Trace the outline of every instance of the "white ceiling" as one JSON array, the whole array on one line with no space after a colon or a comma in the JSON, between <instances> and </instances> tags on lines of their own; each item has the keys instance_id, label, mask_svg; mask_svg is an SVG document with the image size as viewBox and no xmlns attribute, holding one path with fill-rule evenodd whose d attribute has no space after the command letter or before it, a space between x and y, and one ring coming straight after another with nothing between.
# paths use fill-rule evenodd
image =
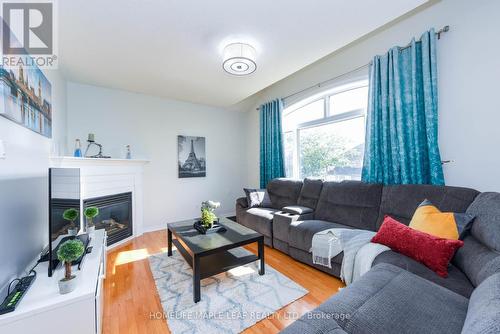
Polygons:
<instances>
[{"instance_id":1,"label":"white ceiling","mask_svg":"<svg viewBox=\"0 0 500 334\"><path fill-rule=\"evenodd\" d=\"M250 1L224 0L59 0L59 39L60 67L68 80L216 106L229 106L238 102L413 9L428 0L254 0ZM258 71L247 77L235 77L223 72L221 62L221 49L224 45L236 41L251 43L257 50Z\"/></svg>"}]
</instances>

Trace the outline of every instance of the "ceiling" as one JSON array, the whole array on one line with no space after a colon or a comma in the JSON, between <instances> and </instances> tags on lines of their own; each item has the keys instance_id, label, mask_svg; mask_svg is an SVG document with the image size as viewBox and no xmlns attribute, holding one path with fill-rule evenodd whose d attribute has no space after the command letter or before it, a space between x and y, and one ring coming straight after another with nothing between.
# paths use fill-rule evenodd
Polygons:
<instances>
[{"instance_id":1,"label":"ceiling","mask_svg":"<svg viewBox=\"0 0 500 334\"><path fill-rule=\"evenodd\" d=\"M59 2L59 65L68 80L215 106L230 106L244 99L415 8L428 0L257 0L249 1L227 0L73 0ZM246 77L233 77L222 70L222 47L235 40L252 44L257 50L257 71Z\"/></svg>"}]
</instances>

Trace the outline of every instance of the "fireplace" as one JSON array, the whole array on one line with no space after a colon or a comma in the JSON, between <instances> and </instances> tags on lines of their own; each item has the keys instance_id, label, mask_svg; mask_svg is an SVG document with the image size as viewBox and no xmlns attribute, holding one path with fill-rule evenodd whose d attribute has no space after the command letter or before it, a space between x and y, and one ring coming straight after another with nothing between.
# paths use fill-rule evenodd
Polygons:
<instances>
[{"instance_id":1,"label":"fireplace","mask_svg":"<svg viewBox=\"0 0 500 334\"><path fill-rule=\"evenodd\" d=\"M107 242L108 246L129 237L133 235L132 197L132 193L130 192L84 200L83 203L84 208L95 206L99 208L99 215L94 218L95 229L105 229L108 237Z\"/></svg>"}]
</instances>

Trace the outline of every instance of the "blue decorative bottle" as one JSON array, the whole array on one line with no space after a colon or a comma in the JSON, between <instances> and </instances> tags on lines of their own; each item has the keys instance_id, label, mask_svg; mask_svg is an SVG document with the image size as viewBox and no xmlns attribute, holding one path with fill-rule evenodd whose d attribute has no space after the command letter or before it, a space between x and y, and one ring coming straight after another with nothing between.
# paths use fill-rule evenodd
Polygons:
<instances>
[{"instance_id":1,"label":"blue decorative bottle","mask_svg":"<svg viewBox=\"0 0 500 334\"><path fill-rule=\"evenodd\" d=\"M75 145L74 156L75 157L82 157L81 144L79 139L76 139Z\"/></svg>"}]
</instances>

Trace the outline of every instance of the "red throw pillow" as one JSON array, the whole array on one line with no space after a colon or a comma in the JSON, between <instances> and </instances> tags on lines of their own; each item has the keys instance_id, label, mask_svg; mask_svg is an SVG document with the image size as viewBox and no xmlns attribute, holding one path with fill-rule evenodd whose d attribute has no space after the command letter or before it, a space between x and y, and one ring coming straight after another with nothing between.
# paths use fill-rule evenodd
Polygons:
<instances>
[{"instance_id":1,"label":"red throw pillow","mask_svg":"<svg viewBox=\"0 0 500 334\"><path fill-rule=\"evenodd\" d=\"M448 277L447 266L454 255L457 249L463 246L463 241L458 240L438 238L427 233L415 230L386 215L384 221L376 235L372 238L371 242L385 245L395 251L412 258L428 267L437 273L441 277Z\"/></svg>"}]
</instances>

